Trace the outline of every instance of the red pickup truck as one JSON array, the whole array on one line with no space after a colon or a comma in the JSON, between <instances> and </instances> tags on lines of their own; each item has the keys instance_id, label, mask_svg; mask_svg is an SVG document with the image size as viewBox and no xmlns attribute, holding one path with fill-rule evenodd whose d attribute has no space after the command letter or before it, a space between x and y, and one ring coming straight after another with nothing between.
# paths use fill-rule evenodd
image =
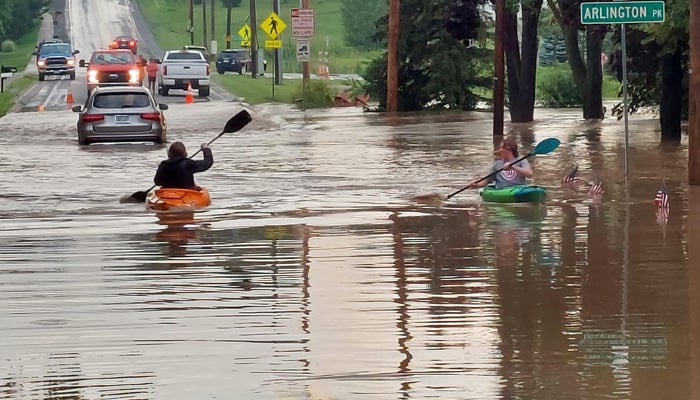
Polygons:
<instances>
[{"instance_id":1,"label":"red pickup truck","mask_svg":"<svg viewBox=\"0 0 700 400\"><path fill-rule=\"evenodd\" d=\"M123 49L121 50L98 50L93 52L89 62L85 62L85 60L80 60L79 66L88 68L87 80L88 96L93 89L99 86L141 86L141 78L139 72L139 62L130 50Z\"/></svg>"}]
</instances>

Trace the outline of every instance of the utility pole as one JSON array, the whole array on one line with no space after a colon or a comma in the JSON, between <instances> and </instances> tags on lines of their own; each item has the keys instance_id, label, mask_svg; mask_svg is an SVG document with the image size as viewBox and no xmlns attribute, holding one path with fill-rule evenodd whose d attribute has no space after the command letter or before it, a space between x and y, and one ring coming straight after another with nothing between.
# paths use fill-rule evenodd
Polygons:
<instances>
[{"instance_id":1,"label":"utility pole","mask_svg":"<svg viewBox=\"0 0 700 400\"><path fill-rule=\"evenodd\" d=\"M226 33L226 48L229 49L231 48L231 25L232 7L232 3L229 1L227 4L227 13L226 26L227 24Z\"/></svg>"},{"instance_id":2,"label":"utility pole","mask_svg":"<svg viewBox=\"0 0 700 400\"><path fill-rule=\"evenodd\" d=\"M495 10L496 14L495 40L494 61L494 79L493 102L493 136L502 136L504 132L504 49L504 28L505 0L495 0L496 6Z\"/></svg>"},{"instance_id":3,"label":"utility pole","mask_svg":"<svg viewBox=\"0 0 700 400\"><path fill-rule=\"evenodd\" d=\"M256 5L256 0L250 0L250 16L249 14L251 31L250 35L251 57L251 75L252 79L257 79L258 64L257 59L257 28Z\"/></svg>"},{"instance_id":4,"label":"utility pole","mask_svg":"<svg viewBox=\"0 0 700 400\"><path fill-rule=\"evenodd\" d=\"M397 112L398 108L398 48L399 32L400 10L400 0L390 0L389 5L388 36L387 72L387 112Z\"/></svg>"},{"instance_id":5,"label":"utility pole","mask_svg":"<svg viewBox=\"0 0 700 400\"><path fill-rule=\"evenodd\" d=\"M203 31L202 46L208 47L207 23L206 12L206 0L202 0L202 15Z\"/></svg>"},{"instance_id":6,"label":"utility pole","mask_svg":"<svg viewBox=\"0 0 700 400\"><path fill-rule=\"evenodd\" d=\"M700 123L700 31L700 4L696 1L689 1L690 12L689 37L690 41L689 50L690 65L689 78L689 107L688 130L688 181L689 185L700 185L700 126L697 124Z\"/></svg>"},{"instance_id":7,"label":"utility pole","mask_svg":"<svg viewBox=\"0 0 700 400\"><path fill-rule=\"evenodd\" d=\"M216 40L215 27L215 16L216 0L211 0L210 6L211 16L211 40L212 42ZM216 49L213 49L209 48L209 52L211 53Z\"/></svg>"},{"instance_id":8,"label":"utility pole","mask_svg":"<svg viewBox=\"0 0 700 400\"><path fill-rule=\"evenodd\" d=\"M274 76L275 84L282 85L283 81L282 60L282 48L274 48ZM280 0L273 0L273 10L278 16L280 13ZM278 36L278 40L280 39Z\"/></svg>"},{"instance_id":9,"label":"utility pole","mask_svg":"<svg viewBox=\"0 0 700 400\"><path fill-rule=\"evenodd\" d=\"M190 44L194 46L194 27L193 6L193 0L189 0L189 24L188 28L190 35Z\"/></svg>"},{"instance_id":10,"label":"utility pole","mask_svg":"<svg viewBox=\"0 0 700 400\"><path fill-rule=\"evenodd\" d=\"M308 83L310 79L310 65L308 61L304 61L306 62L302 62L302 75L303 79L302 83L305 89L307 86L308 88ZM309 0L300 0L300 8L304 9L308 9L309 7ZM304 93L305 93L306 88L305 90L304 88Z\"/></svg>"}]
</instances>

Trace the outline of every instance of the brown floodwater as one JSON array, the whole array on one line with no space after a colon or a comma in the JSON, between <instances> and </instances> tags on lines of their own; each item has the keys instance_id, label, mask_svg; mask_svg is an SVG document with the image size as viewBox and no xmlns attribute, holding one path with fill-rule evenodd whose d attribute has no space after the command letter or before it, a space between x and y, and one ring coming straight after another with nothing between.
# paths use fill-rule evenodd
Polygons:
<instances>
[{"instance_id":1,"label":"brown floodwater","mask_svg":"<svg viewBox=\"0 0 700 400\"><path fill-rule=\"evenodd\" d=\"M550 188L546 205L510 205L482 204L476 191L468 190L443 203L424 204L410 201L416 193L451 193L487 171L493 157L490 113L432 113L391 116L347 108L301 112L270 104L255 111L253 122L241 132L226 135L212 145L216 162L210 171L197 175L198 183L210 189L213 205L188 220L165 223L138 204L118 204L120 196L148 188L166 147L147 144L76 145L75 115L67 111L12 114L0 119L3 177L0 194L0 399L535 399L700 399L700 256L691 247L700 245L700 205L691 202L700 192L687 188L687 137L679 145L659 146L658 120L645 114L630 119L629 177L625 180L623 123L612 118L599 122L582 121L580 110L537 110L535 123L505 125L525 154L540 140L553 136L563 143L555 152L532 159L536 183ZM227 118L241 108L236 102L171 106L169 140L183 140L192 152L219 132ZM657 216L652 200L663 182L670 194L670 213ZM583 183L564 187L560 181L577 164ZM591 180L601 180L604 192L600 197L586 194Z\"/></svg>"}]
</instances>

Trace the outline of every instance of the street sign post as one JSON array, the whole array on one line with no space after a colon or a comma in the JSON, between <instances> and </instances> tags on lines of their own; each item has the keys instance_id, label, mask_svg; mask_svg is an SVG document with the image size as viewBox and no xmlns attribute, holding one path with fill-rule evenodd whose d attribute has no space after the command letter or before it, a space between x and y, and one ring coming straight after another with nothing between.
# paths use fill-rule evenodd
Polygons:
<instances>
[{"instance_id":1,"label":"street sign post","mask_svg":"<svg viewBox=\"0 0 700 400\"><path fill-rule=\"evenodd\" d=\"M664 22L665 16L665 5L664 1L613 1L611 2L584 2L580 4L581 16L581 23L583 24L652 23Z\"/></svg>"},{"instance_id":2,"label":"street sign post","mask_svg":"<svg viewBox=\"0 0 700 400\"><path fill-rule=\"evenodd\" d=\"M624 162L626 183L628 178L629 168L629 159L628 155L629 139L628 104L627 75L626 34L625 23L657 23L664 22L665 16L665 1L612 1L610 2L584 2L580 4L580 24L621 24L622 87L623 91L624 140L625 145Z\"/></svg>"},{"instance_id":3,"label":"street sign post","mask_svg":"<svg viewBox=\"0 0 700 400\"><path fill-rule=\"evenodd\" d=\"M315 17L313 9L297 8L291 8L291 23L292 37L313 37L315 34Z\"/></svg>"}]
</instances>

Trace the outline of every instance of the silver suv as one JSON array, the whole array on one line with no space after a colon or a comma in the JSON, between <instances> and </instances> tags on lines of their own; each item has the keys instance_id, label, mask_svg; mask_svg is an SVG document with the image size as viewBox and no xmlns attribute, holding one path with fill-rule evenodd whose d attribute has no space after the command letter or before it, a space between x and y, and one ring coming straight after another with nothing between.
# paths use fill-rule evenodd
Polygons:
<instances>
[{"instance_id":1,"label":"silver suv","mask_svg":"<svg viewBox=\"0 0 700 400\"><path fill-rule=\"evenodd\" d=\"M169 109L166 104L158 104L150 91L143 87L115 86L117 87L99 87L92 91L84 106L77 105L71 109L80 115L77 123L78 141L80 145L87 145L100 142L137 142L148 141L160 144L166 142L167 124L163 111Z\"/></svg>"}]
</instances>

